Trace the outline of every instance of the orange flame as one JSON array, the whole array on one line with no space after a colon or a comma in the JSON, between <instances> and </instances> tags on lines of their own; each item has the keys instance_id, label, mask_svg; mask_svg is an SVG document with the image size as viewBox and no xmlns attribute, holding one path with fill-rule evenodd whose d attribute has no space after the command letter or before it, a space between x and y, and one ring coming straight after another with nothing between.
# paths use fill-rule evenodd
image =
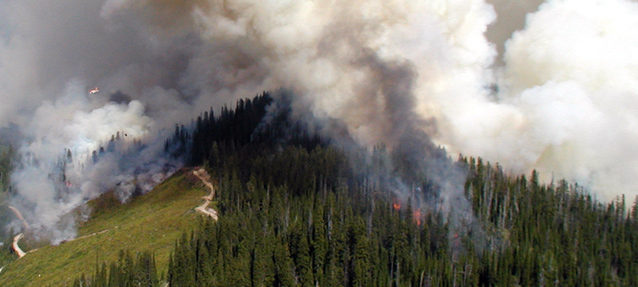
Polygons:
<instances>
[{"instance_id":1,"label":"orange flame","mask_svg":"<svg viewBox=\"0 0 638 287\"><path fill-rule=\"evenodd\" d=\"M395 201L392 206L393 206L393 208L397 211L399 211L401 209L401 205L400 203Z\"/></svg>"},{"instance_id":2,"label":"orange flame","mask_svg":"<svg viewBox=\"0 0 638 287\"><path fill-rule=\"evenodd\" d=\"M420 209L421 208L417 209L413 212L413 218L419 227L422 223L422 214Z\"/></svg>"}]
</instances>

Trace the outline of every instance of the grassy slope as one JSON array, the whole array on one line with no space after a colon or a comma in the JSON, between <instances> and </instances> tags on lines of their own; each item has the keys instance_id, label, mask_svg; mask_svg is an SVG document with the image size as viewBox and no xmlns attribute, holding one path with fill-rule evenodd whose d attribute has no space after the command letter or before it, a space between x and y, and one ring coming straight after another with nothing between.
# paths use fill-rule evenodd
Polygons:
<instances>
[{"instance_id":1,"label":"grassy slope","mask_svg":"<svg viewBox=\"0 0 638 287\"><path fill-rule=\"evenodd\" d=\"M189 170L175 175L144 196L139 197L125 205L118 204L112 195L105 195L89 203L95 211L90 220L80 226L78 239L55 246L48 246L32 252L6 266L0 275L0 286L65 286L65 281L70 282L83 272L88 275L93 273L97 262L117 260L119 251L123 249L129 249L132 253L151 250L155 253L158 270L165 273L170 253L176 240L183 232L191 229L198 224L198 218L203 217L194 211L195 207L202 203L201 199L207 192L203 185Z\"/></svg>"}]
</instances>

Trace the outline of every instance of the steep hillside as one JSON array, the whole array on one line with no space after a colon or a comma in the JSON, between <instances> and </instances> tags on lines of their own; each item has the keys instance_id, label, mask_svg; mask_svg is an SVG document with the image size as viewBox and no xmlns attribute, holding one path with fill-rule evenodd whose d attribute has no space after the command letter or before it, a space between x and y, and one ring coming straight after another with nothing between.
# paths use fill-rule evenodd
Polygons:
<instances>
[{"instance_id":1,"label":"steep hillside","mask_svg":"<svg viewBox=\"0 0 638 287\"><path fill-rule=\"evenodd\" d=\"M126 205L119 205L111 194L92 202L94 217L81 226L79 239L54 247L46 247L10 264L0 276L0 286L114 286L161 286L160 281L176 286L536 286L551 284L559 286L638 286L638 277L633 271L638 265L638 201L632 205L622 197L608 203L599 202L583 188L563 180L546 185L541 183L535 170L531 176L508 174L499 166L476 158L460 156L457 161L451 160L445 151L415 133L391 149L382 144L369 148L356 146L344 141L335 144L304 132L304 126L290 120L285 109L262 126L255 117L269 102L265 95L238 104L237 110L224 110L220 116L206 114L197 120L192 130L177 128L174 137L165 142L166 151L189 159L192 165L204 164L215 181L215 211L199 217L197 209L206 210L213 185L201 183L209 175L185 169L149 193Z\"/></svg>"},{"instance_id":2,"label":"steep hillside","mask_svg":"<svg viewBox=\"0 0 638 287\"><path fill-rule=\"evenodd\" d=\"M202 216L195 211L196 207L202 204L202 196L207 195L208 191L201 181L188 170L182 170L147 194L136 198L131 203L120 205L111 193L89 202L94 211L91 219L80 226L77 239L63 243L58 246L49 246L29 252L24 258L14 261L5 267L0 274L0 286L64 286L64 282L70 282L82 272L93 272L97 262L108 262L117 261L120 250L127 250L134 254L138 252L150 251L154 253L159 272L164 273L172 249L176 241L182 233L195 227Z\"/></svg>"}]
</instances>

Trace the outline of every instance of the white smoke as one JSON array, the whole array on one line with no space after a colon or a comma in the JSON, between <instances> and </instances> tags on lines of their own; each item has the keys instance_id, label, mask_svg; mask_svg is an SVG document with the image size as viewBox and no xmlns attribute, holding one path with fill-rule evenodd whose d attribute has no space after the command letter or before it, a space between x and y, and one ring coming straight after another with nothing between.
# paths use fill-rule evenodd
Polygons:
<instances>
[{"instance_id":1,"label":"white smoke","mask_svg":"<svg viewBox=\"0 0 638 287\"><path fill-rule=\"evenodd\" d=\"M549 0L539 6L540 1L460 0L411 1L403 0L353 0L349 1L307 0L248 1L244 0L136 1L127 0L83 1L6 0L0 3L0 127L18 124L26 142L19 150L25 160L37 158L37 163L20 167L12 179L26 209L33 211L29 220L51 226L66 212L84 200L118 184L122 195L135 191L129 186L136 166L144 166L163 149L147 147L137 159L125 162L113 153L101 155L100 160L79 170L81 161L92 161L91 156L80 157L106 143L114 132L151 140L177 123L186 123L203 110L283 86L294 91L293 107L305 107L312 112L300 116L340 121L360 144L371 145L384 141L390 149L398 145L403 133L414 129L426 132L432 140L452 151L500 162L506 170L528 173L537 168L545 180L564 178L587 185L604 199L621 194L636 195L638 156L631 148L638 137L636 98L638 78L637 34L631 32L638 19L638 5L626 0ZM70 180L78 182L77 199L60 201L46 180L66 148L74 155ZM102 90L98 95L87 95L86 91L96 85ZM132 147L130 143L118 147L123 151Z\"/></svg>"},{"instance_id":2,"label":"white smoke","mask_svg":"<svg viewBox=\"0 0 638 287\"><path fill-rule=\"evenodd\" d=\"M626 0L600 1L554 0L538 6L539 1L521 2L496 11L535 12L525 15L527 24L506 43L495 43L504 47L502 68L493 64L497 54L495 45L486 40L485 33L497 16L491 6L482 1L351 1L338 3L327 1L227 1L194 8L192 13L211 49L233 47L232 55L223 58L243 57L242 70L232 75L241 82L291 87L302 97L296 104L311 105L314 116L342 120L359 142L369 145L379 142L394 144L398 137L393 131L400 124L391 114L398 111L388 108L397 98L382 96L388 87L398 84L393 72L402 71L400 77L414 77L410 92L415 104L404 109L418 114L419 118L403 118L407 121L422 121L421 128L450 150L501 162L508 170L527 173L536 168L545 180L564 178L586 185L606 200L623 193L633 196L638 185L633 176L638 170L638 155L630 151L637 134L635 123L638 119L634 106L636 102L636 34L630 31L638 19L636 4ZM506 30L491 39L507 39L512 31ZM394 69L400 66L413 70Z\"/></svg>"},{"instance_id":3,"label":"white smoke","mask_svg":"<svg viewBox=\"0 0 638 287\"><path fill-rule=\"evenodd\" d=\"M638 22L638 4L627 1L583 1L558 0L545 2L536 13L528 15L525 29L518 32L507 42L498 101L473 104L458 103L464 108L462 116L448 115L455 128L444 139L456 151L483 156L517 172L527 172L535 167L546 181L563 178L588 186L606 201L621 194L626 194L631 198L637 194L638 183L633 175L638 171L638 156L632 148L638 137L636 104L638 77L637 35L629 30Z\"/></svg>"},{"instance_id":4,"label":"white smoke","mask_svg":"<svg viewBox=\"0 0 638 287\"><path fill-rule=\"evenodd\" d=\"M162 139L150 134L153 128L153 122L149 117L144 115L144 106L137 100L119 104L111 102L102 105L93 95L89 96L83 85L72 80L61 98L53 102L46 102L36 110L25 131L28 141L18 149L21 160L12 175L12 181L18 193L11 204L28 211L25 216L40 236L45 236L55 243L75 237L75 219L70 214L79 206L105 192L114 189L121 201L126 201L138 187L144 193L161 181L167 174L174 171L180 165L162 157L163 149ZM141 143L152 140L157 142L149 145Z\"/></svg>"}]
</instances>

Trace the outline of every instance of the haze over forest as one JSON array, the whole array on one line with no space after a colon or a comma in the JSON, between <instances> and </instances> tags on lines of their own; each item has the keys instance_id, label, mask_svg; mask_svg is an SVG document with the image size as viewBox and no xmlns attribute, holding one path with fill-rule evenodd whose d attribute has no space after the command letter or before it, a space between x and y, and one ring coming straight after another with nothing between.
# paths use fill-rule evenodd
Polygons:
<instances>
[{"instance_id":1,"label":"haze over forest","mask_svg":"<svg viewBox=\"0 0 638 287\"><path fill-rule=\"evenodd\" d=\"M370 148L383 143L390 150L409 148L410 142L444 147L449 154L475 155L499 164L508 172L528 174L537 169L543 182L563 179L583 185L601 200L609 201L622 194L632 199L638 194L638 155L633 147L638 138L638 39L632 28L638 25L638 3L625 0L482 1L270 1L135 1L129 0L79 1L8 0L0 2L0 124L3 143L11 143L21 158L10 177L15 196L10 203L25 212L25 217L36 227L52 234L56 242L75 237L75 221L63 215L117 185L122 202L137 188L147 191L185 163L165 154L163 139L172 134L177 123L187 125L203 111L271 90L285 94L294 119L304 122L308 129L343 145L351 143ZM419 161L428 155L418 149L408 155ZM69 183L61 197L59 183ZM108 155L96 157L102 146ZM98 86L100 93L87 93ZM276 114L277 105L268 112Z\"/></svg>"}]
</instances>

